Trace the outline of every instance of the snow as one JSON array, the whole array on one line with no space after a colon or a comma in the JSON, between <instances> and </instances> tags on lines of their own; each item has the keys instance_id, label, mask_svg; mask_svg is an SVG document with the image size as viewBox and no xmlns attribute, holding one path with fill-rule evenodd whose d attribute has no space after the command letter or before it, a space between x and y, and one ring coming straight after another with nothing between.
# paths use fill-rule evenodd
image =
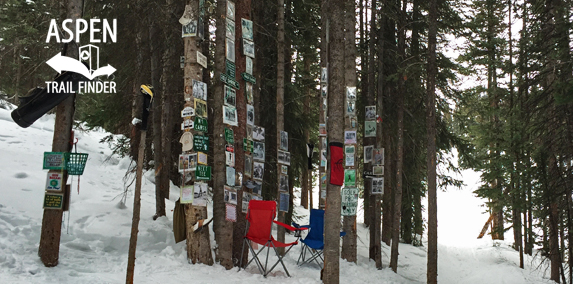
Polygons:
<instances>
[{"instance_id":1,"label":"snow","mask_svg":"<svg viewBox=\"0 0 573 284\"><path fill-rule=\"evenodd\" d=\"M41 231L43 195L47 171L41 169L43 152L51 149L54 124L54 115L46 115L27 129L19 128L12 120L8 110L0 109L0 176L3 186L0 191L0 283L121 283L125 281L133 205L133 183L122 202L125 186L130 184L132 178L123 179L131 160L110 155L112 151L99 140L109 134L102 131L76 132L78 151L89 153L88 163L81 180L73 176L70 211L64 214L58 267L45 268L37 254ZM439 253L439 283L550 283L544 267L538 268L539 259L526 258L526 270L518 269L519 255L510 247L512 236L506 233L506 241L493 241L487 236L480 240L475 239L487 218L480 206L483 202L471 194L479 179L475 172L466 171L461 174L468 185L461 190L452 189L438 193ZM166 202L168 215L153 221L155 206L153 170L144 174L135 274L135 283L217 283L320 283L320 269L312 265L297 267L296 262L301 247L294 247L284 260L292 276L288 278L281 269L275 269L267 279L263 278L252 263L246 271L228 270L217 264L211 266L189 264L186 257L185 242L175 243L172 231L172 209L180 191L172 183L170 197ZM360 222L358 226L358 260L356 264L340 260L340 283L424 283L426 278L426 248L400 244L398 275L388 268L390 248L383 244L383 270L377 270L373 262L368 260L369 233ZM296 206L298 215L308 215L308 211ZM287 240L294 240L293 236L287 235ZM362 212L357 218L361 222Z\"/></svg>"}]
</instances>

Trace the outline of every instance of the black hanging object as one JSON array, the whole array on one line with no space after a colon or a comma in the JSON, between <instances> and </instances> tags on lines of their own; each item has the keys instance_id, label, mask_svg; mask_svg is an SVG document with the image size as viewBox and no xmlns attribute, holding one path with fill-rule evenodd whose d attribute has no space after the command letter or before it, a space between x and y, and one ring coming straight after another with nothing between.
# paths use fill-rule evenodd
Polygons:
<instances>
[{"instance_id":1,"label":"black hanging object","mask_svg":"<svg viewBox=\"0 0 573 284\"><path fill-rule=\"evenodd\" d=\"M312 164L312 158L313 154L314 144L310 143L307 144L307 149L308 165L308 169L311 170L313 169Z\"/></svg>"},{"instance_id":2,"label":"black hanging object","mask_svg":"<svg viewBox=\"0 0 573 284\"><path fill-rule=\"evenodd\" d=\"M149 113L150 108L154 93L153 92L153 86L149 85L141 85L140 90L143 96L143 106L142 117L141 130L146 132L147 128L147 124Z\"/></svg>"},{"instance_id":3,"label":"black hanging object","mask_svg":"<svg viewBox=\"0 0 573 284\"><path fill-rule=\"evenodd\" d=\"M54 81L59 83L57 85L67 82L71 82L71 88L73 92L68 93L48 93L47 89L38 87L28 92L27 96L19 97L19 104L18 108L12 111L11 115L14 121L21 127L26 128L33 124L38 119L50 110L66 99L71 95L78 90L79 81L89 81L87 78L80 74L73 72L65 72L55 78Z\"/></svg>"}]
</instances>

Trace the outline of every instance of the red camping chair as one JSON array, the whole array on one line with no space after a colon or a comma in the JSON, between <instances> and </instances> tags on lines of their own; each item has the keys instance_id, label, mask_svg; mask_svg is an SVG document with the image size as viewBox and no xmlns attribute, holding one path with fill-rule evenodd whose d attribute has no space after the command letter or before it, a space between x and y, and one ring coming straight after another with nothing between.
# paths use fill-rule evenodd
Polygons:
<instances>
[{"instance_id":1,"label":"red camping chair","mask_svg":"<svg viewBox=\"0 0 573 284\"><path fill-rule=\"evenodd\" d=\"M254 260L261 274L265 277L280 263L289 278L290 275L282 259L298 241L290 243L283 243L276 241L272 235L271 227L273 223L281 226L291 231L297 231L299 229L274 220L276 216L276 202L272 201L250 200L246 217L247 221L247 230L244 239L242 252L244 252L245 243L249 247L252 257L245 266L245 268ZM268 264L269 252L272 247L275 253L278 258L277 262L268 270ZM258 256L266 248L267 250L264 267ZM282 257L277 250L278 247L289 247ZM262 248L256 252L251 245L252 242L262 245ZM242 254L239 268L239 272L242 266L243 255Z\"/></svg>"}]
</instances>

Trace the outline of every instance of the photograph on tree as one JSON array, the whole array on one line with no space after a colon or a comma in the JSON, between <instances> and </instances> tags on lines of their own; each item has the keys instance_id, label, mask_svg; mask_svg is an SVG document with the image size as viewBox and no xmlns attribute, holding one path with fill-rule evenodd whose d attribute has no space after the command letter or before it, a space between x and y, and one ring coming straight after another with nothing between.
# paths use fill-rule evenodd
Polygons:
<instances>
[{"instance_id":1,"label":"photograph on tree","mask_svg":"<svg viewBox=\"0 0 573 284\"><path fill-rule=\"evenodd\" d=\"M374 146L372 145L368 146L364 146L364 163L368 163L372 162L373 156L373 154Z\"/></svg>"},{"instance_id":2,"label":"photograph on tree","mask_svg":"<svg viewBox=\"0 0 573 284\"><path fill-rule=\"evenodd\" d=\"M280 149L284 151L288 151L288 132L284 131L280 131Z\"/></svg>"},{"instance_id":3,"label":"photograph on tree","mask_svg":"<svg viewBox=\"0 0 573 284\"><path fill-rule=\"evenodd\" d=\"M237 116L237 112L235 107L225 106L223 106L223 123L229 125L234 126L238 126Z\"/></svg>"},{"instance_id":4,"label":"photograph on tree","mask_svg":"<svg viewBox=\"0 0 573 284\"><path fill-rule=\"evenodd\" d=\"M245 155L244 160L245 163L244 168L244 175L247 177L252 177L253 168L253 160L251 155Z\"/></svg>"},{"instance_id":5,"label":"photograph on tree","mask_svg":"<svg viewBox=\"0 0 573 284\"><path fill-rule=\"evenodd\" d=\"M244 55L253 58L255 58L255 51L254 42L249 40L243 39L243 49Z\"/></svg>"},{"instance_id":6,"label":"photograph on tree","mask_svg":"<svg viewBox=\"0 0 573 284\"><path fill-rule=\"evenodd\" d=\"M206 101L200 100L201 99L196 99L194 100L195 104L195 114L200 117L207 118L207 116L208 114Z\"/></svg>"},{"instance_id":7,"label":"photograph on tree","mask_svg":"<svg viewBox=\"0 0 573 284\"><path fill-rule=\"evenodd\" d=\"M236 107L236 92L232 87L225 85L224 89L225 97L224 104L228 106Z\"/></svg>"},{"instance_id":8,"label":"photograph on tree","mask_svg":"<svg viewBox=\"0 0 573 284\"><path fill-rule=\"evenodd\" d=\"M236 205L237 203L237 194L236 190L229 186L224 186L224 200L227 204L228 203Z\"/></svg>"},{"instance_id":9,"label":"photograph on tree","mask_svg":"<svg viewBox=\"0 0 573 284\"><path fill-rule=\"evenodd\" d=\"M235 37L235 23L234 21L227 18L226 21L226 37L232 39L236 38Z\"/></svg>"},{"instance_id":10,"label":"photograph on tree","mask_svg":"<svg viewBox=\"0 0 573 284\"><path fill-rule=\"evenodd\" d=\"M242 18L241 20L242 32L242 37L245 39L253 41L253 22L250 20Z\"/></svg>"},{"instance_id":11,"label":"photograph on tree","mask_svg":"<svg viewBox=\"0 0 573 284\"><path fill-rule=\"evenodd\" d=\"M263 180L264 170L264 162L255 162L257 161L253 162L253 179L258 180Z\"/></svg>"},{"instance_id":12,"label":"photograph on tree","mask_svg":"<svg viewBox=\"0 0 573 284\"><path fill-rule=\"evenodd\" d=\"M254 141L253 146L253 159L257 161L264 161L265 159L265 146L264 142Z\"/></svg>"},{"instance_id":13,"label":"photograph on tree","mask_svg":"<svg viewBox=\"0 0 573 284\"><path fill-rule=\"evenodd\" d=\"M264 128L260 126L254 126L253 131L253 138L254 140L263 141L265 140L265 128Z\"/></svg>"},{"instance_id":14,"label":"photograph on tree","mask_svg":"<svg viewBox=\"0 0 573 284\"><path fill-rule=\"evenodd\" d=\"M376 121L365 121L364 124L364 137L376 137L376 129L377 125Z\"/></svg>"},{"instance_id":15,"label":"photograph on tree","mask_svg":"<svg viewBox=\"0 0 573 284\"><path fill-rule=\"evenodd\" d=\"M247 113L246 117L247 121L246 121L248 126L249 124L251 127L251 138L252 136L252 126L254 126L255 117L255 113L254 106L249 104L247 104L246 109Z\"/></svg>"},{"instance_id":16,"label":"photograph on tree","mask_svg":"<svg viewBox=\"0 0 573 284\"><path fill-rule=\"evenodd\" d=\"M192 80L192 93L194 98L199 99L205 101L207 100L207 84L203 82L195 80Z\"/></svg>"}]
</instances>

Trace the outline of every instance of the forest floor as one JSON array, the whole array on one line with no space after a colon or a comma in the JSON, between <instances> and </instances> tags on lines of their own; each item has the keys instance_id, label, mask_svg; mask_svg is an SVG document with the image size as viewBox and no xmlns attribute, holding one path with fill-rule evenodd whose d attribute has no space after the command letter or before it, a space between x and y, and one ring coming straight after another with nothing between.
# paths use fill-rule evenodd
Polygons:
<instances>
[{"instance_id":1,"label":"forest floor","mask_svg":"<svg viewBox=\"0 0 573 284\"><path fill-rule=\"evenodd\" d=\"M73 178L70 211L64 214L58 267L45 268L37 254L41 231L43 195L47 172L42 169L43 152L51 149L54 124L54 115L46 115L27 129L20 128L12 121L9 110L0 109L0 179L4 185L0 189L0 283L121 283L125 281L133 205L133 183L123 203L122 198L126 183L123 178L130 163L129 159L112 156L109 147L98 142L108 134L102 131L76 132L78 152L90 153L84 176ZM539 265L539 258L526 257L525 269L519 269L519 254L511 248L513 238L510 232L505 235L506 241L493 241L487 236L480 240L475 239L487 219L480 206L484 202L471 194L480 177L475 172L464 171L461 176L467 185L460 189L450 189L438 193L439 251L439 283L549 283L546 265ZM296 262L301 247L294 247L284 260L292 276L288 278L280 268L264 279L252 263L245 271L238 272L236 268L228 271L218 264L211 266L189 264L186 257L185 242L175 243L172 231L172 209L179 196L179 189L172 185L167 207L168 215L153 222L155 207L153 175L151 170L145 174L142 191L142 203L135 270L135 283L260 283L320 283L320 268L312 265L297 267ZM398 275L388 268L390 249L383 244L383 270L377 270L373 262L368 259L369 230L363 226L361 212L358 216L358 260L356 264L340 260L340 283L425 283L426 259L426 246L416 247L400 243ZM295 209L301 223L308 221L308 211L297 205ZM295 204L301 203L297 197ZM287 235L287 240L295 238Z\"/></svg>"}]
</instances>

